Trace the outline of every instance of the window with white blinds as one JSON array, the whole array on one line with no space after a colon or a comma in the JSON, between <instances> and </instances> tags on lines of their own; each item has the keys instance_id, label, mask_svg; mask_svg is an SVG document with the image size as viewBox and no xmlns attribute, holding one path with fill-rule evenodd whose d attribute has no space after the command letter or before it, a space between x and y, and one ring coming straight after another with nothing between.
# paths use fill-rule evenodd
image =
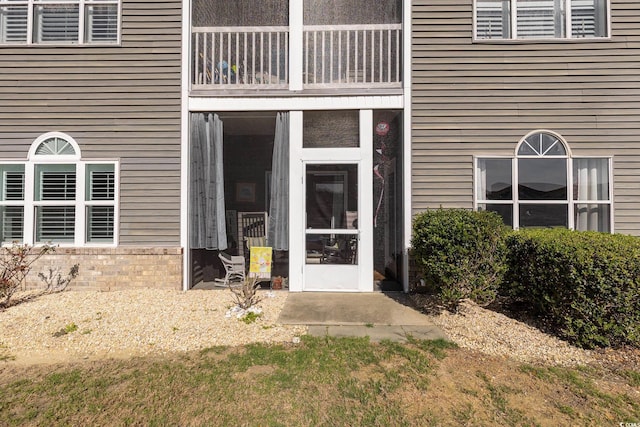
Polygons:
<instances>
[{"instance_id":1,"label":"window with white blinds","mask_svg":"<svg viewBox=\"0 0 640 427\"><path fill-rule=\"evenodd\" d=\"M1 206L0 208L2 225L1 226L2 238L1 243L23 242L24 218L24 206Z\"/></svg>"},{"instance_id":2,"label":"window with white blinds","mask_svg":"<svg viewBox=\"0 0 640 427\"><path fill-rule=\"evenodd\" d=\"M608 0L475 0L475 36L476 40L501 39L525 39L598 38L609 37Z\"/></svg>"},{"instance_id":3,"label":"window with white blinds","mask_svg":"<svg viewBox=\"0 0 640 427\"><path fill-rule=\"evenodd\" d=\"M32 144L27 161L19 162L14 160L0 161L0 244L7 244L16 241L32 244L48 243L79 246L88 245L117 245L118 215L118 163L114 160L82 160L79 146L70 136L59 132L51 132L41 136Z\"/></svg>"},{"instance_id":4,"label":"window with white blinds","mask_svg":"<svg viewBox=\"0 0 640 427\"><path fill-rule=\"evenodd\" d=\"M37 243L53 242L57 243L66 242L73 242L75 238L75 215L76 181L76 164L36 164L35 169L35 185L34 198L36 203L35 208L36 238Z\"/></svg>"},{"instance_id":5,"label":"window with white blinds","mask_svg":"<svg viewBox=\"0 0 640 427\"><path fill-rule=\"evenodd\" d=\"M50 242L54 243L74 242L75 238L75 206L36 206L36 243L43 243Z\"/></svg>"},{"instance_id":6,"label":"window with white blinds","mask_svg":"<svg viewBox=\"0 0 640 427\"><path fill-rule=\"evenodd\" d=\"M76 192L76 174L75 165L36 165L36 172L37 179L36 186L37 191L35 197L39 201L74 201Z\"/></svg>"},{"instance_id":7,"label":"window with white blinds","mask_svg":"<svg viewBox=\"0 0 640 427\"><path fill-rule=\"evenodd\" d=\"M118 43L120 0L0 0L0 44L111 44Z\"/></svg>"},{"instance_id":8,"label":"window with white blinds","mask_svg":"<svg viewBox=\"0 0 640 427\"><path fill-rule=\"evenodd\" d=\"M27 35L28 7L23 4L10 4L0 1L0 43L27 43Z\"/></svg>"},{"instance_id":9,"label":"window with white blinds","mask_svg":"<svg viewBox=\"0 0 640 427\"><path fill-rule=\"evenodd\" d=\"M85 8L86 23L85 28L85 40L89 43L108 43L117 40L118 28L118 4L87 4Z\"/></svg>"},{"instance_id":10,"label":"window with white blinds","mask_svg":"<svg viewBox=\"0 0 640 427\"><path fill-rule=\"evenodd\" d=\"M113 169L113 165L106 164L104 165L88 165L88 176L89 182L87 186L87 196L89 201L104 200L114 200L115 188L115 174Z\"/></svg>"},{"instance_id":11,"label":"window with white blinds","mask_svg":"<svg viewBox=\"0 0 640 427\"><path fill-rule=\"evenodd\" d=\"M24 201L24 169L23 170L7 171L3 171L3 201Z\"/></svg>"},{"instance_id":12,"label":"window with white blinds","mask_svg":"<svg viewBox=\"0 0 640 427\"><path fill-rule=\"evenodd\" d=\"M95 164L91 165L87 165L86 172L87 183L85 192L86 204L86 216L87 220L86 237L87 242L112 242L114 235L114 217L115 211L114 207L115 193L115 172L113 164Z\"/></svg>"},{"instance_id":13,"label":"window with white blinds","mask_svg":"<svg viewBox=\"0 0 640 427\"><path fill-rule=\"evenodd\" d=\"M25 169L23 164L13 164L11 165L0 165L0 185L1 189L0 198L0 243L23 242L24 218L25 180Z\"/></svg>"},{"instance_id":14,"label":"window with white blinds","mask_svg":"<svg viewBox=\"0 0 640 427\"><path fill-rule=\"evenodd\" d=\"M114 224L114 206L87 206L87 242L113 242Z\"/></svg>"}]
</instances>

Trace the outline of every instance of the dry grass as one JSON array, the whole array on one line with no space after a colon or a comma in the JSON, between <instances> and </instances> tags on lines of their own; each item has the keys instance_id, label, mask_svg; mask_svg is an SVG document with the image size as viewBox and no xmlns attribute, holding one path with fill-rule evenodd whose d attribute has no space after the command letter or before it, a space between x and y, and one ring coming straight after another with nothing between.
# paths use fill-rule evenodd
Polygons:
<instances>
[{"instance_id":1,"label":"dry grass","mask_svg":"<svg viewBox=\"0 0 640 427\"><path fill-rule=\"evenodd\" d=\"M150 357L66 365L32 367L0 366L0 420L8 425L293 425L297 426L340 425L396 426L403 425L616 425L621 422L640 422L640 389L635 380L637 373L605 371L601 368L573 369L526 365L457 348L446 342L413 341L408 344L385 342L373 345L366 339L303 338L299 345L274 345L258 344L239 347L220 347L162 358Z\"/></svg>"}]
</instances>

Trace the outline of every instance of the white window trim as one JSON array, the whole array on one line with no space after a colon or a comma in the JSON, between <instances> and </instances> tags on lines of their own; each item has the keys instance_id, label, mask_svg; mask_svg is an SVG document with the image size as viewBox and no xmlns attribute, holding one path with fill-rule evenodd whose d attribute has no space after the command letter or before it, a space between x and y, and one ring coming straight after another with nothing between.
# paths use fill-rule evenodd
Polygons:
<instances>
[{"instance_id":1,"label":"white window trim","mask_svg":"<svg viewBox=\"0 0 640 427\"><path fill-rule=\"evenodd\" d=\"M76 141L68 135L58 132L49 132L39 137L33 142L26 161L6 160L0 160L0 164L19 164L24 165L25 173L24 201L2 201L0 205L20 205L24 207L23 242L30 245L40 245L43 243L36 241L35 209L39 206L75 206L75 225L73 242L53 242L61 247L117 247L119 243L120 168L118 159L81 159L80 149ZM36 165L74 165L76 172L76 189L75 200L45 201L35 201L35 195ZM103 201L105 200L94 201L86 200L86 173L88 165L100 165L98 164L113 165L114 171L114 200ZM112 242L88 242L86 234L86 210L88 206L114 206L114 234ZM67 140L75 149L75 155L36 155L35 151L42 142L53 137L57 137Z\"/></svg>"},{"instance_id":2,"label":"white window trim","mask_svg":"<svg viewBox=\"0 0 640 427\"><path fill-rule=\"evenodd\" d=\"M79 162L81 172L78 176L78 180L82 179L83 185L78 189L83 191L79 198L77 194L77 203L76 218L81 218L82 221L77 220L82 230L76 230L76 242L81 239L81 243L76 243L77 246L118 246L119 222L120 179L119 162L114 160L87 160ZM113 242L109 243L105 242L87 242L86 217L86 212L88 206L113 206L114 210L114 231ZM86 174L88 165L97 165L99 164L114 165L114 196L113 200L86 200L85 192L86 190Z\"/></svg>"},{"instance_id":3,"label":"white window trim","mask_svg":"<svg viewBox=\"0 0 640 427\"><path fill-rule=\"evenodd\" d=\"M27 5L27 33L25 42L8 42L4 43L0 42L0 46L68 46L119 46L121 43L122 19L122 0L98 0L94 1L80 0L57 0L53 1L45 0L30 0L14 1L0 0L0 6L10 6ZM34 41L34 22L35 18L34 9L37 4L65 4L78 5L79 9L78 28L78 37L75 42L40 42ZM89 41L85 40L85 31L87 19L86 8L87 5L105 5L112 4L117 6L117 18L116 41Z\"/></svg>"},{"instance_id":4,"label":"white window trim","mask_svg":"<svg viewBox=\"0 0 640 427\"><path fill-rule=\"evenodd\" d=\"M44 162L55 162L59 163L68 162L74 162L80 160L81 156L81 151L77 142L67 134L59 132L48 132L36 138L30 147L27 158L29 161ZM56 138L63 139L70 143L74 149L75 153L74 155L46 155L36 154L38 147L45 141L52 138Z\"/></svg>"},{"instance_id":5,"label":"white window trim","mask_svg":"<svg viewBox=\"0 0 640 427\"><path fill-rule=\"evenodd\" d=\"M570 147L562 137L555 132L547 130L537 130L529 133L517 144L514 155L510 156L489 154L485 155L473 155L474 178L473 183L473 209L477 211L480 205L491 204L512 205L512 215L513 229L520 229L519 212L520 205L535 204L540 204L540 201L533 200L524 202L519 200L518 189L518 159L527 158L542 158L546 156L518 156L517 153L524 140L533 134L543 132L552 134L558 137L565 147L567 155L551 156L547 158L564 158L567 162L567 200L547 200L542 204L551 204L568 205L567 229L575 230L574 208L578 204L597 204L610 206L609 221L609 227L610 233L615 233L614 222L613 163L613 156L585 156L572 154ZM608 200L574 200L573 165L573 159L606 159L608 168L608 186L609 196ZM508 200L489 200L479 198L478 185L480 181L478 161L485 159L510 159L512 166L511 180L512 190L512 198Z\"/></svg>"},{"instance_id":6,"label":"white window trim","mask_svg":"<svg viewBox=\"0 0 640 427\"><path fill-rule=\"evenodd\" d=\"M580 42L585 43L603 41L610 41L612 37L611 10L611 0L605 0L606 35L599 37L572 37L571 26L570 0L565 0L565 37L545 37L517 38L517 11L516 4L517 0L509 0L511 4L510 20L511 32L510 37L500 38L479 38L477 35L478 26L477 21L477 0L473 0L472 12L473 26L472 31L473 33L472 38L473 42L482 43L529 43L533 42L540 43L573 42Z\"/></svg>"}]
</instances>

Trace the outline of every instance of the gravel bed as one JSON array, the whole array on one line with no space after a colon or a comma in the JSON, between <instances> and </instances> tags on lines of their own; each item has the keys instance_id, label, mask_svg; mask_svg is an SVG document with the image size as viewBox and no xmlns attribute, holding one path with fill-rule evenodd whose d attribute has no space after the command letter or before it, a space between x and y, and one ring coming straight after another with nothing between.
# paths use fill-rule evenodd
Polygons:
<instances>
[{"instance_id":1,"label":"gravel bed","mask_svg":"<svg viewBox=\"0 0 640 427\"><path fill-rule=\"evenodd\" d=\"M508 357L527 363L537 363L565 366L571 366L591 364L597 361L593 351L581 349L526 324L497 312L483 308L470 301L463 301L459 307L458 313L453 314L445 310L439 314L431 316L435 325L441 327L448 337L461 347L482 352L490 355ZM416 294L411 297L418 307L430 307L433 303L428 296Z\"/></svg>"},{"instance_id":2,"label":"gravel bed","mask_svg":"<svg viewBox=\"0 0 640 427\"><path fill-rule=\"evenodd\" d=\"M0 359L23 365L47 362L71 362L80 360L154 355L197 350L214 346L233 346L256 342L297 342L300 336L307 332L307 327L277 324L277 320L288 295L286 291L259 291L262 314L255 323L247 324L226 314L234 304L231 292L227 290L185 292L153 289L136 289L109 292L75 291L40 296L0 311ZM437 315L430 316L434 324L442 328L449 338L461 347L495 356L512 358L522 362L571 366L597 363L612 366L638 366L640 362L640 350L632 348L628 351L606 350L598 352L580 349L519 321L469 302L463 302L458 313L454 314L444 311ZM418 307L432 306L432 301L419 293L410 296Z\"/></svg>"},{"instance_id":3,"label":"gravel bed","mask_svg":"<svg viewBox=\"0 0 640 427\"><path fill-rule=\"evenodd\" d=\"M255 342L290 342L306 332L306 327L277 324L277 319L286 299L287 292L258 291L262 299L258 306L263 310L256 322L249 324L225 315L234 304L231 292L227 290L185 292L153 289L135 289L109 292L75 291L40 296L11 307L0 313L0 353L20 363L56 362L111 357L125 357L197 350L214 346L231 346ZM70 332L63 334L66 327Z\"/></svg>"}]
</instances>

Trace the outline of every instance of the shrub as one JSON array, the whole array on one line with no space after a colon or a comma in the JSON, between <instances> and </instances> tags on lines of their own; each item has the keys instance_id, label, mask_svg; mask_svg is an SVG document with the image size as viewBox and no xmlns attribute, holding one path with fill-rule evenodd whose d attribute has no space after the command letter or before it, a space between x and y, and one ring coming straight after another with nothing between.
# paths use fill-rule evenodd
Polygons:
<instances>
[{"instance_id":1,"label":"shrub","mask_svg":"<svg viewBox=\"0 0 640 427\"><path fill-rule=\"evenodd\" d=\"M8 306L11 298L24 284L27 276L31 270L32 264L47 253L55 251L55 247L49 245L45 245L35 248L26 244L14 243L13 245L0 248L0 308Z\"/></svg>"},{"instance_id":2,"label":"shrub","mask_svg":"<svg viewBox=\"0 0 640 427\"><path fill-rule=\"evenodd\" d=\"M413 224L412 251L415 261L427 287L435 291L449 308L455 308L462 299L468 298L480 304L487 304L494 300L506 269L506 260L504 236L508 229L504 224L500 216L492 212L478 212L461 209L440 209L427 211L415 216Z\"/></svg>"},{"instance_id":3,"label":"shrub","mask_svg":"<svg viewBox=\"0 0 640 427\"><path fill-rule=\"evenodd\" d=\"M231 290L235 304L242 310L247 310L258 304L261 300L257 293L258 289L260 288L260 284L257 278L246 277L240 286L236 288L229 281L229 289Z\"/></svg>"},{"instance_id":4,"label":"shrub","mask_svg":"<svg viewBox=\"0 0 640 427\"><path fill-rule=\"evenodd\" d=\"M63 277L59 267L49 267L48 276L41 272L37 276L44 282L45 286L43 293L56 293L63 292L71 282L73 280L79 275L79 264L74 264L70 269L66 276Z\"/></svg>"},{"instance_id":5,"label":"shrub","mask_svg":"<svg viewBox=\"0 0 640 427\"><path fill-rule=\"evenodd\" d=\"M543 230L524 230L513 233L506 239L509 250L509 273L505 292L528 303L560 336L577 345L588 348L607 346L640 345L640 239L635 237L592 232L581 232L562 229L547 229Z\"/></svg>"}]
</instances>

